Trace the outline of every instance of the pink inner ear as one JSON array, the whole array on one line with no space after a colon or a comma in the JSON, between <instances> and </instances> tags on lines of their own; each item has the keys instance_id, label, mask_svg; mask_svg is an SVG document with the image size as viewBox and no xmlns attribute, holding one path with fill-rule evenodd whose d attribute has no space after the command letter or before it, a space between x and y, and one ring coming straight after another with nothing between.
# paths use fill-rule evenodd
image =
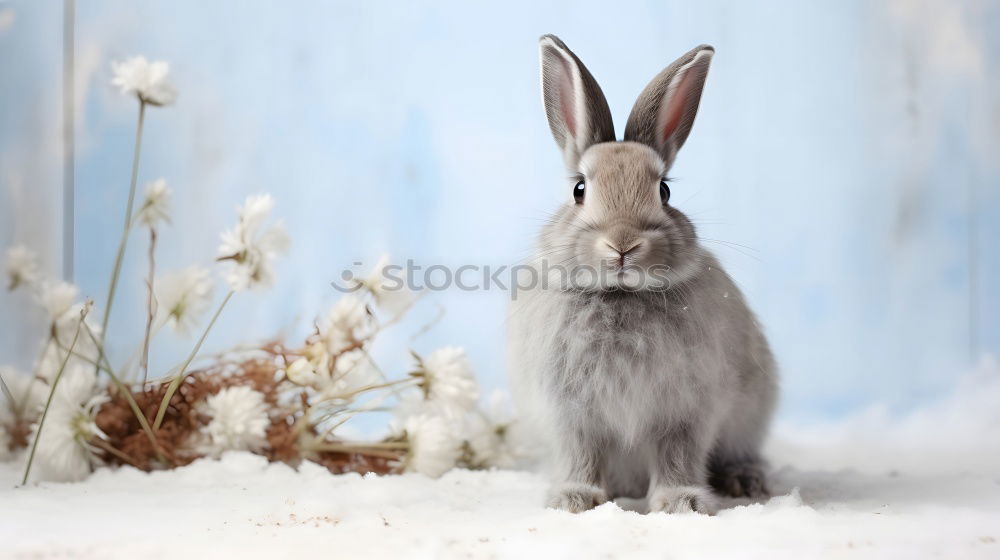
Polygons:
<instances>
[{"instance_id":1,"label":"pink inner ear","mask_svg":"<svg viewBox=\"0 0 1000 560\"><path fill-rule=\"evenodd\" d=\"M566 60L560 56L561 71L559 74L559 108L568 132L570 136L577 137L577 132L576 113L575 109L576 105L572 76L572 72Z\"/></svg>"},{"instance_id":2,"label":"pink inner ear","mask_svg":"<svg viewBox=\"0 0 1000 560\"><path fill-rule=\"evenodd\" d=\"M665 105L661 110L661 116L659 120L661 124L659 141L661 145L668 141L680 125L684 112L684 108L687 100L691 79L689 71L682 76L671 94Z\"/></svg>"}]
</instances>

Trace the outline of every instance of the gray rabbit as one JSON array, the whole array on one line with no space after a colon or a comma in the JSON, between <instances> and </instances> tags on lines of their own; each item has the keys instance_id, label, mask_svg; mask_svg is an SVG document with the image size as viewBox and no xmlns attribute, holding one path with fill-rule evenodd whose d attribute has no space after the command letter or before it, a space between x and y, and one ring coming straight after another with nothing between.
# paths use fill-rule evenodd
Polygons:
<instances>
[{"instance_id":1,"label":"gray rabbit","mask_svg":"<svg viewBox=\"0 0 1000 560\"><path fill-rule=\"evenodd\" d=\"M691 130L714 49L706 45L696 47L663 70L641 93L625 126L624 141L616 141L610 110L601 89L582 62L554 35L540 38L542 90L547 119L571 177L564 189L566 201L541 232L535 257L517 280L531 288L518 294L509 313L509 362L519 407L537 426L555 455L558 478L550 493L549 506L578 513L617 497L646 498L649 511L713 513L718 506L710 487L724 495L756 497L768 495L760 450L777 397L777 369L767 341L739 289L711 253L700 244L690 220L670 203L666 174Z\"/></svg>"}]
</instances>

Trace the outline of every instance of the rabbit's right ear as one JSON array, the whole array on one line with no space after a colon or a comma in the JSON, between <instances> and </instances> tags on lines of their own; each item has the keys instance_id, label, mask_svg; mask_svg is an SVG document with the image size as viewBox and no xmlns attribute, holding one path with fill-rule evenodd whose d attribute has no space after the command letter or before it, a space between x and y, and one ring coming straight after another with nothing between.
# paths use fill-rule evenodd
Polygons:
<instances>
[{"instance_id":1,"label":"rabbit's right ear","mask_svg":"<svg viewBox=\"0 0 1000 560\"><path fill-rule=\"evenodd\" d=\"M624 136L625 140L644 143L658 151L669 169L674 158L690 133L699 105L702 92L714 51L710 45L700 45L676 60L653 79L641 93L627 121Z\"/></svg>"},{"instance_id":2,"label":"rabbit's right ear","mask_svg":"<svg viewBox=\"0 0 1000 560\"><path fill-rule=\"evenodd\" d=\"M597 82L576 55L558 38L553 35L545 35L540 38L540 54L543 101L549 125L555 140L563 151L567 167L574 171L582 153L593 144L614 141L615 136L611 113L606 100Z\"/></svg>"}]
</instances>

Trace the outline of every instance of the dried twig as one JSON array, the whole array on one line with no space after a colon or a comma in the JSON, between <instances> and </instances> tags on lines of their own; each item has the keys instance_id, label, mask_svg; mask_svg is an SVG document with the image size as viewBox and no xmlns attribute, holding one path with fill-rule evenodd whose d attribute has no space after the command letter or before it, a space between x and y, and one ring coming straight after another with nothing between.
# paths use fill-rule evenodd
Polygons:
<instances>
[{"instance_id":1,"label":"dried twig","mask_svg":"<svg viewBox=\"0 0 1000 560\"><path fill-rule=\"evenodd\" d=\"M149 362L149 347L151 335L151 331L156 309L155 308L154 284L155 270L155 249L157 237L156 229L153 227L149 227L150 238L148 254L149 274L147 285L148 294L147 299L147 318L142 348L141 366L143 386L146 384L147 378Z\"/></svg>"}]
</instances>

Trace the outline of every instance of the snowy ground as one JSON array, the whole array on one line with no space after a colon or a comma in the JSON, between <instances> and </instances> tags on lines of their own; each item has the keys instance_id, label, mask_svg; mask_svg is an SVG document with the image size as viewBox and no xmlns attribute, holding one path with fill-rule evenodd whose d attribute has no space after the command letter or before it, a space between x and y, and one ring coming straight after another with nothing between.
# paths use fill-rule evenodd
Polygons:
<instances>
[{"instance_id":1,"label":"snowy ground","mask_svg":"<svg viewBox=\"0 0 1000 560\"><path fill-rule=\"evenodd\" d=\"M285 558L319 554L335 558L423 557L516 558L622 557L627 558L840 558L1000 558L1000 376L994 364L965 380L952 396L900 419L875 409L827 426L799 427L780 426L770 447L775 497L763 504L732 503L716 516L639 514L610 503L578 516L541 507L546 486L543 476L522 472L452 472L435 481L416 475L386 477L334 476L313 464L296 471L249 454L231 454L218 461L205 460L175 471L146 474L130 469L99 471L85 482L15 488L19 464L0 464L0 557L120 558L191 557Z\"/></svg>"}]
</instances>

